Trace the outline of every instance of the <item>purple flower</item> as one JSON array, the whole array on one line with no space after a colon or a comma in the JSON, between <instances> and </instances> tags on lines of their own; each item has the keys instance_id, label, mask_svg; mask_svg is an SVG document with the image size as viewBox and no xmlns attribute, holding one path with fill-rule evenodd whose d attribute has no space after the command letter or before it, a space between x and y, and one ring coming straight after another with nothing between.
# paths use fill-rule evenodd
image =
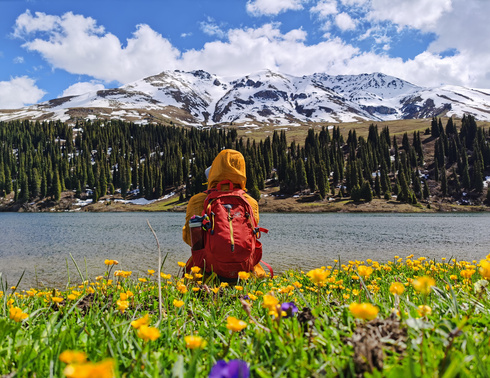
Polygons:
<instances>
[{"instance_id":1,"label":"purple flower","mask_svg":"<svg viewBox=\"0 0 490 378\"><path fill-rule=\"evenodd\" d=\"M226 361L222 360L217 361L210 371L209 378L249 378L250 374L249 368L246 362L241 360L235 359L237 360L231 360L227 363Z\"/></svg>"},{"instance_id":2,"label":"purple flower","mask_svg":"<svg viewBox=\"0 0 490 378\"><path fill-rule=\"evenodd\" d=\"M285 317L291 317L296 313L298 312L298 308L296 306L294 302L287 302L281 304L281 310L285 312L286 312L287 316Z\"/></svg>"}]
</instances>

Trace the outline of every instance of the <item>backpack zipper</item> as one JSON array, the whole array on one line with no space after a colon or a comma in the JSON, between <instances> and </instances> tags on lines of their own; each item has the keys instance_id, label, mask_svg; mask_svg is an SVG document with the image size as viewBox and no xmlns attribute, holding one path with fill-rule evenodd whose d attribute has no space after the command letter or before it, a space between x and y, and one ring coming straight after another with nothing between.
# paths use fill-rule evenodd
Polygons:
<instances>
[{"instance_id":1,"label":"backpack zipper","mask_svg":"<svg viewBox=\"0 0 490 378\"><path fill-rule=\"evenodd\" d=\"M227 209L228 215L229 224L230 232L231 252L234 252L234 244L233 227L232 223L231 210L232 206L230 205L225 205L223 206Z\"/></svg>"}]
</instances>

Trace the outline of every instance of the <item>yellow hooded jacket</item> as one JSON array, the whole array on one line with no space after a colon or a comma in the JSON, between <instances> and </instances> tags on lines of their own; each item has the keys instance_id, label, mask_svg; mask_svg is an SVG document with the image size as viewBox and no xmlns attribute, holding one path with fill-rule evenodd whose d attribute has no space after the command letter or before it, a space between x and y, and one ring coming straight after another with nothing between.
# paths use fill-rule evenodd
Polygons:
<instances>
[{"instance_id":1,"label":"yellow hooded jacket","mask_svg":"<svg viewBox=\"0 0 490 378\"><path fill-rule=\"evenodd\" d=\"M208 189L216 188L217 184L224 180L230 180L235 186L239 186L241 189L246 190L246 173L245 160L242 154L236 150L226 149L220 152L214 160L209 173L208 182ZM204 204L207 194L205 193L200 193L191 197L187 206L185 224L183 228L183 239L190 247L191 241L189 223L190 218L194 215L201 215L203 210ZM253 210L254 216L257 223L259 222L259 213L257 201L245 192L244 196L251 206Z\"/></svg>"}]
</instances>

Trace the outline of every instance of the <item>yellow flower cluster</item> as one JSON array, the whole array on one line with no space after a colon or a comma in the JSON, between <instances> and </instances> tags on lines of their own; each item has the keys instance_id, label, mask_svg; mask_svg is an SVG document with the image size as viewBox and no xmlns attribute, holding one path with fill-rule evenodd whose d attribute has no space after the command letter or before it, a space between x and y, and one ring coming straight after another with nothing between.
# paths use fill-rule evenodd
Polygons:
<instances>
[{"instance_id":1,"label":"yellow flower cluster","mask_svg":"<svg viewBox=\"0 0 490 378\"><path fill-rule=\"evenodd\" d=\"M400 295L404 292L405 288L403 284L399 282L395 282L391 284L389 290L393 295Z\"/></svg>"},{"instance_id":2,"label":"yellow flower cluster","mask_svg":"<svg viewBox=\"0 0 490 378\"><path fill-rule=\"evenodd\" d=\"M114 272L114 276L117 277L127 278L132 275L132 271L117 270Z\"/></svg>"},{"instance_id":3,"label":"yellow flower cluster","mask_svg":"<svg viewBox=\"0 0 490 378\"><path fill-rule=\"evenodd\" d=\"M145 325L149 325L150 321L149 316L150 315L146 314L144 316L131 322L131 326L136 329L138 329L142 326Z\"/></svg>"},{"instance_id":4,"label":"yellow flower cluster","mask_svg":"<svg viewBox=\"0 0 490 378\"><path fill-rule=\"evenodd\" d=\"M142 339L146 342L150 340L154 341L160 337L160 332L157 328L153 327L149 327L148 325L144 324L140 325L137 332L137 336Z\"/></svg>"},{"instance_id":5,"label":"yellow flower cluster","mask_svg":"<svg viewBox=\"0 0 490 378\"><path fill-rule=\"evenodd\" d=\"M198 336L191 335L189 336L185 336L184 339L187 348L192 349L203 348L205 347L207 343L206 342L202 337Z\"/></svg>"},{"instance_id":6,"label":"yellow flower cluster","mask_svg":"<svg viewBox=\"0 0 490 378\"><path fill-rule=\"evenodd\" d=\"M358 266L358 275L364 278L365 279L369 277L373 272L373 269L374 268L363 265L359 265L361 266Z\"/></svg>"},{"instance_id":7,"label":"yellow flower cluster","mask_svg":"<svg viewBox=\"0 0 490 378\"><path fill-rule=\"evenodd\" d=\"M16 322L20 322L28 318L28 314L23 312L19 307L10 307L9 311L10 313L9 318L15 321Z\"/></svg>"},{"instance_id":8,"label":"yellow flower cluster","mask_svg":"<svg viewBox=\"0 0 490 378\"><path fill-rule=\"evenodd\" d=\"M480 262L480 267L479 272L482 277L482 278L489 279L490 279L490 261L487 255L487 259Z\"/></svg>"},{"instance_id":9,"label":"yellow flower cluster","mask_svg":"<svg viewBox=\"0 0 490 378\"><path fill-rule=\"evenodd\" d=\"M226 327L233 332L239 332L243 330L247 325L247 323L234 317L230 316L227 319L227 323Z\"/></svg>"},{"instance_id":10,"label":"yellow flower cluster","mask_svg":"<svg viewBox=\"0 0 490 378\"><path fill-rule=\"evenodd\" d=\"M416 291L421 293L422 294L427 295L430 291L432 287L436 285L436 283L434 279L430 277L426 276L422 276L424 277L419 277L413 280L412 285Z\"/></svg>"},{"instance_id":11,"label":"yellow flower cluster","mask_svg":"<svg viewBox=\"0 0 490 378\"><path fill-rule=\"evenodd\" d=\"M319 269L315 269L308 272L307 275L311 280L313 282L316 284L323 284L329 275L330 271L320 268Z\"/></svg>"},{"instance_id":12,"label":"yellow flower cluster","mask_svg":"<svg viewBox=\"0 0 490 378\"><path fill-rule=\"evenodd\" d=\"M349 309L353 316L356 318L367 320L370 320L375 319L379 311L379 309L375 306L369 303L355 303L355 302L350 304Z\"/></svg>"},{"instance_id":13,"label":"yellow flower cluster","mask_svg":"<svg viewBox=\"0 0 490 378\"><path fill-rule=\"evenodd\" d=\"M107 260L104 261L105 265L111 266L113 265L117 265L120 263L116 260L105 259Z\"/></svg>"}]
</instances>

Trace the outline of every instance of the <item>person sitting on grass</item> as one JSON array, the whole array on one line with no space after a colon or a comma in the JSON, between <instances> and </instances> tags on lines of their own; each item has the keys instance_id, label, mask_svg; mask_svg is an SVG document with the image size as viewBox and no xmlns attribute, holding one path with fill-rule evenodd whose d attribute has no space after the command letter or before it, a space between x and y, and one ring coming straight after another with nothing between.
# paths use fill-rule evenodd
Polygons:
<instances>
[{"instance_id":1,"label":"person sitting on grass","mask_svg":"<svg viewBox=\"0 0 490 378\"><path fill-rule=\"evenodd\" d=\"M268 231L258 227L259 215L259 207L257 201L246 193L246 172L245 159L240 152L230 149L225 149L220 152L214 160L209 170L208 181L208 190L191 197L187 206L185 224L183 228L183 239L191 248L192 255L187 262L187 271L194 266L199 266L208 274L215 273L221 281L232 281L237 279L239 271L252 272L259 277L265 277L265 271L259 264L262 254L262 245L258 240L260 233ZM194 244L196 240L191 240L191 229L195 221L199 222L195 230L197 239L203 238L200 243Z\"/></svg>"}]
</instances>

